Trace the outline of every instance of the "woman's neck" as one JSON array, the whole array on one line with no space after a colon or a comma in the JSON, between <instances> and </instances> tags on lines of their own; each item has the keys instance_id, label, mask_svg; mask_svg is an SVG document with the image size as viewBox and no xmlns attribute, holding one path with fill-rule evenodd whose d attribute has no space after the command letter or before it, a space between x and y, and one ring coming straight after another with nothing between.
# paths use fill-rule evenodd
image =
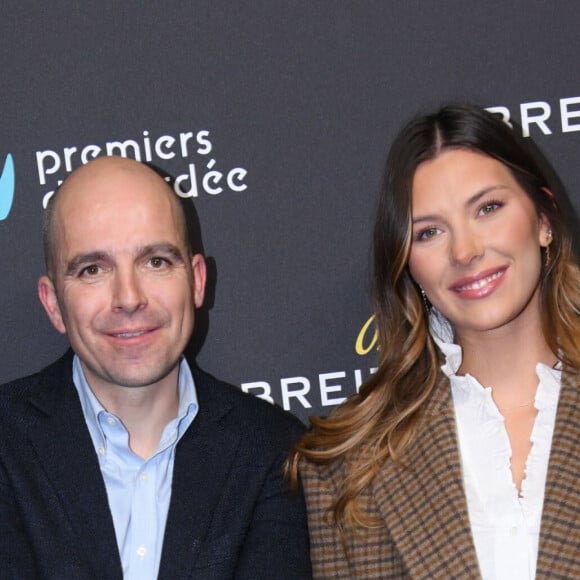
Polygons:
<instances>
[{"instance_id":1,"label":"woman's neck","mask_svg":"<svg viewBox=\"0 0 580 580\"><path fill-rule=\"evenodd\" d=\"M471 374L485 387L492 387L497 406L509 406L519 404L534 397L538 381L536 373L536 365L540 362L552 367L557 361L557 357L550 349L543 335L540 317L530 320L517 320L500 328L482 332L469 332L455 338L462 348L462 363L457 374Z\"/></svg>"}]
</instances>

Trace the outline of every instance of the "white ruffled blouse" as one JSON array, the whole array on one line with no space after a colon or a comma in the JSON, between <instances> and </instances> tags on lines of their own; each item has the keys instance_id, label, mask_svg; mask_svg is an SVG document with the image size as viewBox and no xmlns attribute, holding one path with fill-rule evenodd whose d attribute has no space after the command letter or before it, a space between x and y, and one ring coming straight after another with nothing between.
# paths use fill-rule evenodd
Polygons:
<instances>
[{"instance_id":1,"label":"white ruffled blouse","mask_svg":"<svg viewBox=\"0 0 580 580\"><path fill-rule=\"evenodd\" d=\"M519 495L513 480L510 467L511 447L503 417L492 398L492 388L482 386L472 375L459 376L455 374L461 365L462 356L461 347L453 343L453 335L449 323L439 314L434 311L431 317L431 334L447 360L441 368L450 381L457 425L457 432L470 522L481 573L484 580L508 580L531 579L535 577L541 519L548 463L560 389L561 371L540 363L535 367L539 382L534 402L537 413L531 436L532 447L526 462L524 478Z\"/></svg>"}]
</instances>

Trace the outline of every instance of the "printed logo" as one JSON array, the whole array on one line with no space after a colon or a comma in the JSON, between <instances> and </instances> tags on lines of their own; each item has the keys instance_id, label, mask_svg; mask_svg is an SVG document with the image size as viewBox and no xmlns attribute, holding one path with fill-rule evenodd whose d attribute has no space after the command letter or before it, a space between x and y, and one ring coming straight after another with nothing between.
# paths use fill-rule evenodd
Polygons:
<instances>
[{"instance_id":1,"label":"printed logo","mask_svg":"<svg viewBox=\"0 0 580 580\"><path fill-rule=\"evenodd\" d=\"M12 155L8 154L6 157L0 180L0 221L6 219L11 209L14 195L14 186L15 182L14 165Z\"/></svg>"},{"instance_id":2,"label":"printed logo","mask_svg":"<svg viewBox=\"0 0 580 580\"><path fill-rule=\"evenodd\" d=\"M374 324L375 320L375 315L371 315L367 321L364 324L358 334L355 344L355 350L358 355L363 356L369 353L373 348L377 346L378 338L378 334Z\"/></svg>"},{"instance_id":3,"label":"printed logo","mask_svg":"<svg viewBox=\"0 0 580 580\"><path fill-rule=\"evenodd\" d=\"M74 169L101 155L115 155L155 164L162 168L166 161L182 159L187 163L187 167L171 181L175 192L181 198L196 198L203 194L214 196L227 192L235 193L245 191L248 187L246 182L247 170L243 167L232 167L219 162L209 130L183 131L177 134L152 135L148 130L144 130L141 137L107 141L99 144L91 143L79 146L75 145L62 148L35 151L39 183L42 187L51 185L54 189L44 194L42 204L45 209L55 190Z\"/></svg>"}]
</instances>

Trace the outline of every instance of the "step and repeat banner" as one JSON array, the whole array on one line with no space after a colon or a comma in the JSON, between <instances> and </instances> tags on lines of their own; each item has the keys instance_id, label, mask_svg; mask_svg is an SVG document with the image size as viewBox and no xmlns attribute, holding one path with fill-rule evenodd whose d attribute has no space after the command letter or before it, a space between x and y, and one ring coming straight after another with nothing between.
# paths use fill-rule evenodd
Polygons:
<instances>
[{"instance_id":1,"label":"step and repeat banner","mask_svg":"<svg viewBox=\"0 0 580 580\"><path fill-rule=\"evenodd\" d=\"M65 351L67 342L52 329L36 298L36 280L43 271L41 227L44 204L67 174L96 156L114 154L149 162L175 178L175 192L195 209L211 274L211 289L190 349L201 368L253 394L277 403L305 420L312 414L326 414L365 382L377 363L368 287L372 215L386 153L397 130L412 116L450 101L469 101L491 108L537 144L559 176L576 208L580 207L580 4L575 0L553 2L530 0L471 2L303 0L140 2L4 1L0 29L1 86L0 97L0 297L0 383L36 371Z\"/></svg>"}]
</instances>

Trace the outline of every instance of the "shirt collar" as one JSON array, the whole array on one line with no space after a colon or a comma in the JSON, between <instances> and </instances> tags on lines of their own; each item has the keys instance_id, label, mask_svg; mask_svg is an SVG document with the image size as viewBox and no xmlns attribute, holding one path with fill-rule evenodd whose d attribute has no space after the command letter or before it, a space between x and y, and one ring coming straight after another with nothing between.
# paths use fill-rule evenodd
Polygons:
<instances>
[{"instance_id":1,"label":"shirt collar","mask_svg":"<svg viewBox=\"0 0 580 580\"><path fill-rule=\"evenodd\" d=\"M434 341L445 357L445 362L441 368L444 373L447 377L456 374L461 365L462 359L462 350L460 346L454 343L454 333L450 322L438 311L432 306L429 316L429 323L430 333Z\"/></svg>"},{"instance_id":2,"label":"shirt collar","mask_svg":"<svg viewBox=\"0 0 580 580\"><path fill-rule=\"evenodd\" d=\"M98 420L99 414L107 412L98 400L89 386L81 366L79 357L75 354L73 361L73 381L78 393L84 417L96 449L104 444L104 437ZM178 411L176 419L180 427L180 436L198 412L198 403L195 385L191 370L185 358L181 357L178 376L178 386L179 400ZM181 420L188 415L190 417L188 421Z\"/></svg>"}]
</instances>

